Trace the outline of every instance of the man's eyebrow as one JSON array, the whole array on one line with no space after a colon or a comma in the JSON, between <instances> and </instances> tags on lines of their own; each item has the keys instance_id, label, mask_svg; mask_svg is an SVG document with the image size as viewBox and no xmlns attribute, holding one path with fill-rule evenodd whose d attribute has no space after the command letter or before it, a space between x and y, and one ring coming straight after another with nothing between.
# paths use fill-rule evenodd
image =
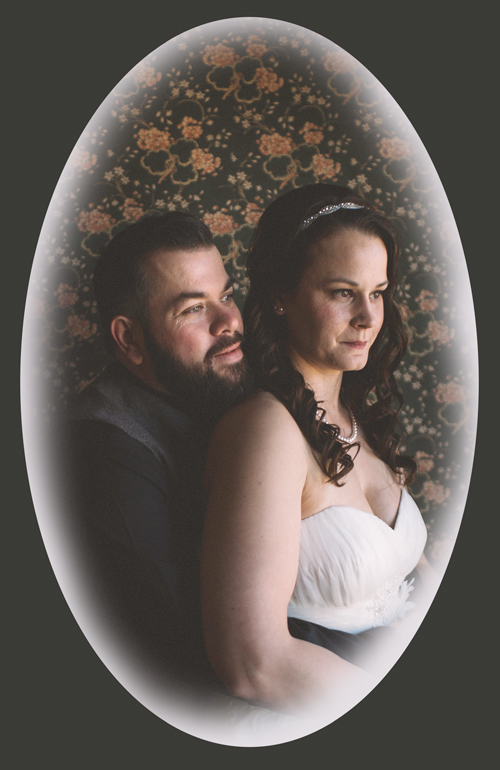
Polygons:
<instances>
[{"instance_id":1,"label":"man's eyebrow","mask_svg":"<svg viewBox=\"0 0 500 770\"><path fill-rule=\"evenodd\" d=\"M351 280L344 277L336 277L334 278L329 278L325 280L324 284L337 283L345 283L356 288L359 284L356 282ZM385 280L375 286L378 288L389 284L389 280Z\"/></svg>"},{"instance_id":2,"label":"man's eyebrow","mask_svg":"<svg viewBox=\"0 0 500 770\"><path fill-rule=\"evenodd\" d=\"M175 306L181 303L185 300L192 299L199 299L206 298L207 294L203 292L182 292L175 297L172 301L172 305Z\"/></svg>"},{"instance_id":3,"label":"man's eyebrow","mask_svg":"<svg viewBox=\"0 0 500 770\"><path fill-rule=\"evenodd\" d=\"M177 295L170 303L173 310L187 300L194 299L204 299L209 295L205 292L196 292L182 292ZM233 280L229 277L222 292L223 293L227 292L233 285Z\"/></svg>"}]
</instances>

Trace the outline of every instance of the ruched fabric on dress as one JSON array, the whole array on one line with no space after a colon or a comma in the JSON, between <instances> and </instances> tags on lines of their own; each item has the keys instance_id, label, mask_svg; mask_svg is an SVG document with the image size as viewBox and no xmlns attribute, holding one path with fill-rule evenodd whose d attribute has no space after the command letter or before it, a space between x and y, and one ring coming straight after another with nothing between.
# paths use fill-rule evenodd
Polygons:
<instances>
[{"instance_id":1,"label":"ruched fabric on dress","mask_svg":"<svg viewBox=\"0 0 500 770\"><path fill-rule=\"evenodd\" d=\"M408 599L413 586L404 579L415 567L421 556L427 537L427 530L417 505L407 491L403 489L394 529L373 514L348 506L332 506L302 520L299 563L297 579L288 609L289 616L319 624L325 627L356 634L368 629L391 624L414 606Z\"/></svg>"}]
</instances>

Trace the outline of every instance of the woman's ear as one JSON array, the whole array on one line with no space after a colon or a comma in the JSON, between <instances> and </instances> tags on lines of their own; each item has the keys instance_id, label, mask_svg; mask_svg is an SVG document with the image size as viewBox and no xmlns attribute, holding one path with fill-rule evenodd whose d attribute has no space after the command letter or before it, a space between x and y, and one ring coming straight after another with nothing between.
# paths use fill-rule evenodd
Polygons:
<instances>
[{"instance_id":1,"label":"woman's ear","mask_svg":"<svg viewBox=\"0 0 500 770\"><path fill-rule=\"evenodd\" d=\"M141 365L144 361L144 343L142 329L139 321L123 316L117 316L112 319L110 326L110 330L121 355L125 357L131 363L137 366Z\"/></svg>"}]
</instances>

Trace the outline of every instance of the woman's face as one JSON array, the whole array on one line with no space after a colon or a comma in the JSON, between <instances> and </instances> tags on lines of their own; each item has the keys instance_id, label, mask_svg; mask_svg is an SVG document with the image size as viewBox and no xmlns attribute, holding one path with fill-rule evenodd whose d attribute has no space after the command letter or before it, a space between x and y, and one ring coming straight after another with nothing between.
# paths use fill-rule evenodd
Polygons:
<instances>
[{"instance_id":1,"label":"woman's face","mask_svg":"<svg viewBox=\"0 0 500 770\"><path fill-rule=\"evenodd\" d=\"M293 364L302 372L325 374L332 370L343 371L360 370L366 365L369 351L381 328L384 317L383 292L388 287L387 270L387 251L382 239L353 229L338 232L312 245L309 252L310 259L297 290L284 296L281 304L285 310L290 336L289 352Z\"/></svg>"}]
</instances>

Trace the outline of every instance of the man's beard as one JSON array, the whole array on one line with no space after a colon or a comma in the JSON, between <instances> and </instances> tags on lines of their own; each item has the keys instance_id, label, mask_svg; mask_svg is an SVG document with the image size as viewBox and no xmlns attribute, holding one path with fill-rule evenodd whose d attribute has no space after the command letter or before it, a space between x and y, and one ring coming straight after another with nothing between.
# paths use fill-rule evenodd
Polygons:
<instances>
[{"instance_id":1,"label":"man's beard","mask_svg":"<svg viewBox=\"0 0 500 770\"><path fill-rule=\"evenodd\" d=\"M242 341L244 337L238 332L229 337L220 338L207 353L203 362L197 365L187 366L172 354L162 349L152 334L147 324L144 324L144 338L156 378L177 406L184 412L208 423L215 422L228 409L240 402L253 391L253 379L245 357L233 364L226 364L219 373L213 366L214 356Z\"/></svg>"}]
</instances>

